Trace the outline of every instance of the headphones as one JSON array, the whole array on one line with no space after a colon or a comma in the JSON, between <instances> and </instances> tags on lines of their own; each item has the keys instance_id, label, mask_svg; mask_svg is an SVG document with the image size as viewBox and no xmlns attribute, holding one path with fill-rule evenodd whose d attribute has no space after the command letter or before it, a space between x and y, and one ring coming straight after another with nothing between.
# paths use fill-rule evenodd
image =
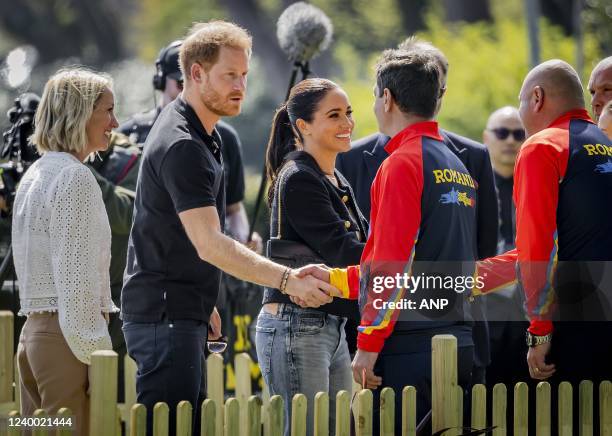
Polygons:
<instances>
[{"instance_id":1,"label":"headphones","mask_svg":"<svg viewBox=\"0 0 612 436\"><path fill-rule=\"evenodd\" d=\"M160 52L155 62L156 72L153 77L152 81L154 89L161 91L164 91L166 86L166 73L164 70L164 62L166 57L171 49L178 47L182 44L182 40L178 40L173 42L169 45L163 48Z\"/></svg>"}]
</instances>

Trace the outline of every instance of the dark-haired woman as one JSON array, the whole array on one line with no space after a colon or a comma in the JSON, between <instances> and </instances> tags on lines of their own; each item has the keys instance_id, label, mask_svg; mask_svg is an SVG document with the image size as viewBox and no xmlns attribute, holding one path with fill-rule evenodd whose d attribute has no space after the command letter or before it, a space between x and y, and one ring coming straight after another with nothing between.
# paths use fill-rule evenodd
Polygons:
<instances>
[{"instance_id":1,"label":"dark-haired woman","mask_svg":"<svg viewBox=\"0 0 612 436\"><path fill-rule=\"evenodd\" d=\"M268 176L272 182L269 197L271 211L271 233L272 237L304 244L317 254L329 266L342 266L359 263L367 235L367 224L356 204L350 185L335 168L336 154L350 149L350 139L354 124L347 94L336 83L323 79L309 79L301 82L292 89L288 101L276 112L267 151L267 164ZM257 324L257 353L264 379L272 394L282 395L285 406L285 423L291 421L291 400L296 393L306 394L308 401L308 435L313 433L313 415L314 395L320 391L328 392L330 401L330 431L334 433L335 413L335 397L338 391L351 389L352 380L350 355L345 333L347 319L359 319L357 302L338 298L328 305L313 309L300 307L276 289L266 289Z\"/></svg>"}]
</instances>

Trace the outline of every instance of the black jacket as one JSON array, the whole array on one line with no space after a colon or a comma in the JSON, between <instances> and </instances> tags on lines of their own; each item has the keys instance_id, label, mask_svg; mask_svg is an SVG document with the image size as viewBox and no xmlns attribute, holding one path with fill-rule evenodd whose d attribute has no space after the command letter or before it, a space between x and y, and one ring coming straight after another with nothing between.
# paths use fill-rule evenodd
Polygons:
<instances>
[{"instance_id":1,"label":"black jacket","mask_svg":"<svg viewBox=\"0 0 612 436\"><path fill-rule=\"evenodd\" d=\"M367 236L367 222L359 210L349 183L338 171L334 172L340 187L335 186L325 175L311 155L303 151L297 151L289 154L276 182L274 196L271 208L271 237L279 237L279 199L280 201L280 238L304 243L317 253L328 266L339 267L359 264ZM331 303L320 308L325 312L359 319L357 302L337 299ZM263 303L277 302L288 303L289 299L277 290L266 288Z\"/></svg>"}]
</instances>

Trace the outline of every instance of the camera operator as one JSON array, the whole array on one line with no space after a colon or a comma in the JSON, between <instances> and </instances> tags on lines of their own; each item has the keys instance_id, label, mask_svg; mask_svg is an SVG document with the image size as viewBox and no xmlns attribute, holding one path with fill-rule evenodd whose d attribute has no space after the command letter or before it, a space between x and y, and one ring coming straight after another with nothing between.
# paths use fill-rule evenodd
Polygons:
<instances>
[{"instance_id":1,"label":"camera operator","mask_svg":"<svg viewBox=\"0 0 612 436\"><path fill-rule=\"evenodd\" d=\"M18 183L29 166L40 157L35 148L29 144L28 139L33 132L33 118L40 99L37 95L30 93L24 93L15 99L14 104L6 114L11 125L9 129L3 133L3 145L0 152L0 161L7 161L0 164L0 291L6 279L15 279L11 251L11 211ZM17 295L14 294L11 310L16 314L18 310ZM16 327L20 328L21 324L18 318Z\"/></svg>"}]
</instances>

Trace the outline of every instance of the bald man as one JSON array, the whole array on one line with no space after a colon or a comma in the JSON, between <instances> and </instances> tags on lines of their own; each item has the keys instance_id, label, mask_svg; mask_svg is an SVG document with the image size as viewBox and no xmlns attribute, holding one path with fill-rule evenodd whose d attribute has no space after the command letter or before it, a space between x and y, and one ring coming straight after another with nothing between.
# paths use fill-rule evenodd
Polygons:
<instances>
[{"instance_id":1,"label":"bald man","mask_svg":"<svg viewBox=\"0 0 612 436\"><path fill-rule=\"evenodd\" d=\"M538 380L549 379L554 384L564 380L573 383L576 402L580 380L589 379L597 386L601 380L612 379L612 327L609 321L611 283L605 283L604 268L612 262L612 161L610 157L611 142L592 121L586 111L579 77L570 65L560 60L552 60L540 64L528 73L521 88L519 114L529 137L521 147L514 172L514 200L516 207L516 250L480 263L477 275L488 277L487 288L495 286L491 278L505 266L504 261L518 261L518 277L524 291L530 324L527 334L527 360L531 377ZM594 422L598 422L597 406L594 411ZM575 406L574 425L578 424ZM557 409L553 407L553 425ZM553 398L557 390L553 386Z\"/></svg>"},{"instance_id":2,"label":"bald man","mask_svg":"<svg viewBox=\"0 0 612 436\"><path fill-rule=\"evenodd\" d=\"M512 199L513 173L518 151L525 138L525 133L517 107L506 106L496 110L490 116L483 134L483 142L489 152L494 172L496 186L499 194L500 209L500 237L505 251L514 247L514 215Z\"/></svg>"},{"instance_id":3,"label":"bald man","mask_svg":"<svg viewBox=\"0 0 612 436\"><path fill-rule=\"evenodd\" d=\"M607 103L612 100L612 56L609 56L598 63L592 72L589 82L588 87L592 99L591 102L592 112L596 120L599 120L602 110Z\"/></svg>"},{"instance_id":4,"label":"bald man","mask_svg":"<svg viewBox=\"0 0 612 436\"><path fill-rule=\"evenodd\" d=\"M601 283L603 267L612 260L612 165L610 158L610 141L594 124L586 112L580 80L572 66L560 60L551 60L538 65L526 77L520 92L519 114L529 137L521 147L514 172L514 200L516 207L516 250L486 261L478 266L480 275L497 262L498 269L504 261L519 260L518 277L524 290L530 323L527 335L529 349L527 358L531 378L543 380L555 375L554 379L578 382L583 378L595 381L612 377L612 341L599 339L612 337L611 323L600 322L610 316L608 301L611 285ZM486 287L494 285L491 278Z\"/></svg>"}]
</instances>

